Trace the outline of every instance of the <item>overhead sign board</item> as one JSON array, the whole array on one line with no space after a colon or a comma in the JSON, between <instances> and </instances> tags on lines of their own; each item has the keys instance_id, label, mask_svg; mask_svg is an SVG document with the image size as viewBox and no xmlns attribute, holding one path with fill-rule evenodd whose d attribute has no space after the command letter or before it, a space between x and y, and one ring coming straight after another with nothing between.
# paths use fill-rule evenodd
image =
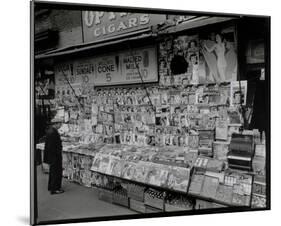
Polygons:
<instances>
[{"instance_id":1,"label":"overhead sign board","mask_svg":"<svg viewBox=\"0 0 281 226\"><path fill-rule=\"evenodd\" d=\"M156 47L152 46L140 48L127 51L122 51L109 55L99 56L77 60L57 63L55 67L56 86L65 85L69 82L71 84L92 84L95 86L103 86L127 84L132 84L144 82L146 83L151 82L158 82L157 58Z\"/></svg>"},{"instance_id":2,"label":"overhead sign board","mask_svg":"<svg viewBox=\"0 0 281 226\"><path fill-rule=\"evenodd\" d=\"M162 23L167 17L163 14L148 14L116 12L89 11L82 11L82 22L83 28L84 42L89 42L99 40L118 35L138 30L143 29L150 26Z\"/></svg>"}]
</instances>

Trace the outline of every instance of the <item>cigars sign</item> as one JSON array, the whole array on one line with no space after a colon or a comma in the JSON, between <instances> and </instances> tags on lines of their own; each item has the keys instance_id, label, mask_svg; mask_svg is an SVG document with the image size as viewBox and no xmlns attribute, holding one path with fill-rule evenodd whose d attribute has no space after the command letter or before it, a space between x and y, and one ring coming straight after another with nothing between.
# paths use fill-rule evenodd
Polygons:
<instances>
[{"instance_id":1,"label":"cigars sign","mask_svg":"<svg viewBox=\"0 0 281 226\"><path fill-rule=\"evenodd\" d=\"M149 14L129 13L125 13L94 11L83 11L82 14L84 41L87 42L98 40L122 34L127 33L145 28L154 25L161 23L165 20L165 15Z\"/></svg>"},{"instance_id":2,"label":"cigars sign","mask_svg":"<svg viewBox=\"0 0 281 226\"><path fill-rule=\"evenodd\" d=\"M58 86L67 84L69 82L72 84L93 84L96 86L100 86L124 84L131 84L145 82L158 82L158 76L156 51L156 47L149 46L147 47L134 49L131 51L122 51L109 55L98 56L91 58L80 59L76 61L66 62L60 62L56 64L55 71L56 85ZM138 69L136 66L137 63Z\"/></svg>"}]
</instances>

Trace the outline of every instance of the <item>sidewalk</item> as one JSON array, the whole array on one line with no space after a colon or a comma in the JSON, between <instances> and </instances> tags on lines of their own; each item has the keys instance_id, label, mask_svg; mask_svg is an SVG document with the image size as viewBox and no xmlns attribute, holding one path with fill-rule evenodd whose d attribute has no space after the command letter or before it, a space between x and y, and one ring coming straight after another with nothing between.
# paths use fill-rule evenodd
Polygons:
<instances>
[{"instance_id":1,"label":"sidewalk","mask_svg":"<svg viewBox=\"0 0 281 226\"><path fill-rule=\"evenodd\" d=\"M97 189L93 188L87 188L77 184L70 182L63 178L63 185L62 187L65 191L65 193L57 195L50 195L47 189L48 179L48 175L42 172L41 166L38 166L37 171L38 207L38 221L58 220L67 219L82 218L97 217L108 216L125 215L136 214L136 212L124 207L112 204L102 201L98 199L98 194Z\"/></svg>"}]
</instances>

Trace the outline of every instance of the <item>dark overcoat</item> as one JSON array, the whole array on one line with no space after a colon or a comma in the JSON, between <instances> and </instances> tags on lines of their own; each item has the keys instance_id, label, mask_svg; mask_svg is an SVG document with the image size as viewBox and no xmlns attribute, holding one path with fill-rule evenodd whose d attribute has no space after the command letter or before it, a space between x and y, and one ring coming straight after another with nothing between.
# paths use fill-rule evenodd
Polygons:
<instances>
[{"instance_id":1,"label":"dark overcoat","mask_svg":"<svg viewBox=\"0 0 281 226\"><path fill-rule=\"evenodd\" d=\"M44 161L50 165L49 176L48 190L51 191L55 191L61 189L62 173L62 142L59 134L56 128L51 127L47 130L46 137L44 155Z\"/></svg>"}]
</instances>

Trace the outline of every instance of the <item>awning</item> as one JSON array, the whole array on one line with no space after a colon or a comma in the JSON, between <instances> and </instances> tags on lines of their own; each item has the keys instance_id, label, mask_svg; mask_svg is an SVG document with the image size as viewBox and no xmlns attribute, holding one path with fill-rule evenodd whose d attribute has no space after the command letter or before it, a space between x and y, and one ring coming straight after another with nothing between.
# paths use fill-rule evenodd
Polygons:
<instances>
[{"instance_id":1,"label":"awning","mask_svg":"<svg viewBox=\"0 0 281 226\"><path fill-rule=\"evenodd\" d=\"M71 54L94 49L111 45L120 44L125 42L137 40L152 37L157 37L159 33L159 35L174 33L180 32L181 31L190 29L204 26L217 23L238 19L240 17L225 17L203 16L193 16L193 17L176 25L170 25L161 29L159 30L154 30L150 27L121 35L108 38L88 43L84 43L70 46L50 51L46 53L37 55L35 56L35 60L43 59L60 56L64 55Z\"/></svg>"},{"instance_id":2,"label":"awning","mask_svg":"<svg viewBox=\"0 0 281 226\"><path fill-rule=\"evenodd\" d=\"M159 32L159 34L175 33L190 29L191 29L208 25L213 24L224 22L240 18L238 17L223 17L205 16L196 16L182 22L175 26L170 27L164 30Z\"/></svg>"},{"instance_id":3,"label":"awning","mask_svg":"<svg viewBox=\"0 0 281 226\"><path fill-rule=\"evenodd\" d=\"M111 45L118 44L126 42L131 41L148 38L150 37L154 37L158 36L156 34L152 32L151 28L145 28L147 29L143 29L122 35L117 36L105 39L92 42L75 45L70 46L50 51L46 53L37 55L35 57L36 60L43 59L60 56L70 54L76 53L84 51L98 48Z\"/></svg>"}]
</instances>

